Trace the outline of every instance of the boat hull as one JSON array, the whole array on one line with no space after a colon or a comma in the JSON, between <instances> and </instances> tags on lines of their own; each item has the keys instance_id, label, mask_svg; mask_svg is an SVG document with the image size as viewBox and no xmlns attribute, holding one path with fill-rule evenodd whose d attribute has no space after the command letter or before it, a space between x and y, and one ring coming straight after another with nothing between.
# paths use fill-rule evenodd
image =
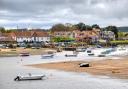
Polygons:
<instances>
[{"instance_id":1,"label":"boat hull","mask_svg":"<svg viewBox=\"0 0 128 89\"><path fill-rule=\"evenodd\" d=\"M44 78L42 77L46 77L44 75L42 76L18 76L13 80L17 81L30 80L42 80Z\"/></svg>"},{"instance_id":2,"label":"boat hull","mask_svg":"<svg viewBox=\"0 0 128 89\"><path fill-rule=\"evenodd\" d=\"M65 57L77 57L77 55L76 54L72 55L67 55L66 53Z\"/></svg>"},{"instance_id":3,"label":"boat hull","mask_svg":"<svg viewBox=\"0 0 128 89\"><path fill-rule=\"evenodd\" d=\"M42 55L42 58L53 58L55 56L53 55Z\"/></svg>"}]
</instances>

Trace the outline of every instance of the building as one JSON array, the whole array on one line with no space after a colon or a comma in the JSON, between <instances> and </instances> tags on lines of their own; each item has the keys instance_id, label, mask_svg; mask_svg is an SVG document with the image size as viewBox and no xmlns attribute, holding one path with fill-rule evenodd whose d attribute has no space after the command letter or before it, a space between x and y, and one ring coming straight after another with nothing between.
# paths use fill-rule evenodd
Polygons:
<instances>
[{"instance_id":1,"label":"building","mask_svg":"<svg viewBox=\"0 0 128 89\"><path fill-rule=\"evenodd\" d=\"M82 31L76 30L75 33L75 37L76 41L85 42L89 42L87 41L93 42L97 41L99 39L99 35L94 31L93 30L89 31Z\"/></svg>"},{"instance_id":2,"label":"building","mask_svg":"<svg viewBox=\"0 0 128 89\"><path fill-rule=\"evenodd\" d=\"M75 36L75 35L74 31L54 31L53 33L52 31L52 36L55 37L63 37L74 38Z\"/></svg>"},{"instance_id":3,"label":"building","mask_svg":"<svg viewBox=\"0 0 128 89\"><path fill-rule=\"evenodd\" d=\"M10 35L10 33L0 33L0 44L5 44L12 43L16 43L16 42Z\"/></svg>"},{"instance_id":4,"label":"building","mask_svg":"<svg viewBox=\"0 0 128 89\"><path fill-rule=\"evenodd\" d=\"M47 32L41 31L15 31L17 32L12 32L11 35L12 38L19 43L26 42L49 42L50 40L50 36Z\"/></svg>"},{"instance_id":5,"label":"building","mask_svg":"<svg viewBox=\"0 0 128 89\"><path fill-rule=\"evenodd\" d=\"M101 38L105 40L115 40L115 36L114 32L110 31L102 31L101 34Z\"/></svg>"}]
</instances>

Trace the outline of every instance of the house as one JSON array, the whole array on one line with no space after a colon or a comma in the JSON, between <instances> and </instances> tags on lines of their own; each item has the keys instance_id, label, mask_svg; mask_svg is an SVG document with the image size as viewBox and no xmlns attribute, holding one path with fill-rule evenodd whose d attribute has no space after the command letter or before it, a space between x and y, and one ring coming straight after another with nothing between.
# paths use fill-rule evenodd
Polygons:
<instances>
[{"instance_id":1,"label":"house","mask_svg":"<svg viewBox=\"0 0 128 89\"><path fill-rule=\"evenodd\" d=\"M115 36L114 32L110 31L102 31L101 34L101 38L105 40L115 40Z\"/></svg>"},{"instance_id":2,"label":"house","mask_svg":"<svg viewBox=\"0 0 128 89\"><path fill-rule=\"evenodd\" d=\"M0 44L12 43L16 43L16 42L10 35L10 33L0 33Z\"/></svg>"},{"instance_id":3,"label":"house","mask_svg":"<svg viewBox=\"0 0 128 89\"><path fill-rule=\"evenodd\" d=\"M47 32L41 31L16 31L11 33L11 37L16 40L16 41L20 43L25 42L47 42L45 41L49 42L50 40L50 36Z\"/></svg>"},{"instance_id":4,"label":"house","mask_svg":"<svg viewBox=\"0 0 128 89\"><path fill-rule=\"evenodd\" d=\"M75 37L76 41L85 42L89 41L94 42L98 40L99 36L96 32L92 30L90 31L82 31L76 30L75 33L76 34Z\"/></svg>"}]
</instances>

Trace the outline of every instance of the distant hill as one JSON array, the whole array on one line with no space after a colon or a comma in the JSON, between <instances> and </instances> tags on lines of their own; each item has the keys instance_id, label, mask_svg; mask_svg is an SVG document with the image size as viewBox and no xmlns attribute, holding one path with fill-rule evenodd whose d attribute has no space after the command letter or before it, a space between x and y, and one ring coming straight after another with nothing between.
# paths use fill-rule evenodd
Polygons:
<instances>
[{"instance_id":1,"label":"distant hill","mask_svg":"<svg viewBox=\"0 0 128 89\"><path fill-rule=\"evenodd\" d=\"M121 32L128 32L128 27L118 27L118 30Z\"/></svg>"}]
</instances>

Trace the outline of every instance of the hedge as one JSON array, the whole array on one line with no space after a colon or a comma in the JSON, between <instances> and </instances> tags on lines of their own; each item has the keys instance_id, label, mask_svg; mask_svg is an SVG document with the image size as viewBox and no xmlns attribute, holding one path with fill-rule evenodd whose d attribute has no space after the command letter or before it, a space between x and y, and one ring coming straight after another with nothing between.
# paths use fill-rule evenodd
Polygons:
<instances>
[{"instance_id":1,"label":"hedge","mask_svg":"<svg viewBox=\"0 0 128 89\"><path fill-rule=\"evenodd\" d=\"M112 44L128 44L128 40L116 40L114 41L109 42Z\"/></svg>"}]
</instances>

